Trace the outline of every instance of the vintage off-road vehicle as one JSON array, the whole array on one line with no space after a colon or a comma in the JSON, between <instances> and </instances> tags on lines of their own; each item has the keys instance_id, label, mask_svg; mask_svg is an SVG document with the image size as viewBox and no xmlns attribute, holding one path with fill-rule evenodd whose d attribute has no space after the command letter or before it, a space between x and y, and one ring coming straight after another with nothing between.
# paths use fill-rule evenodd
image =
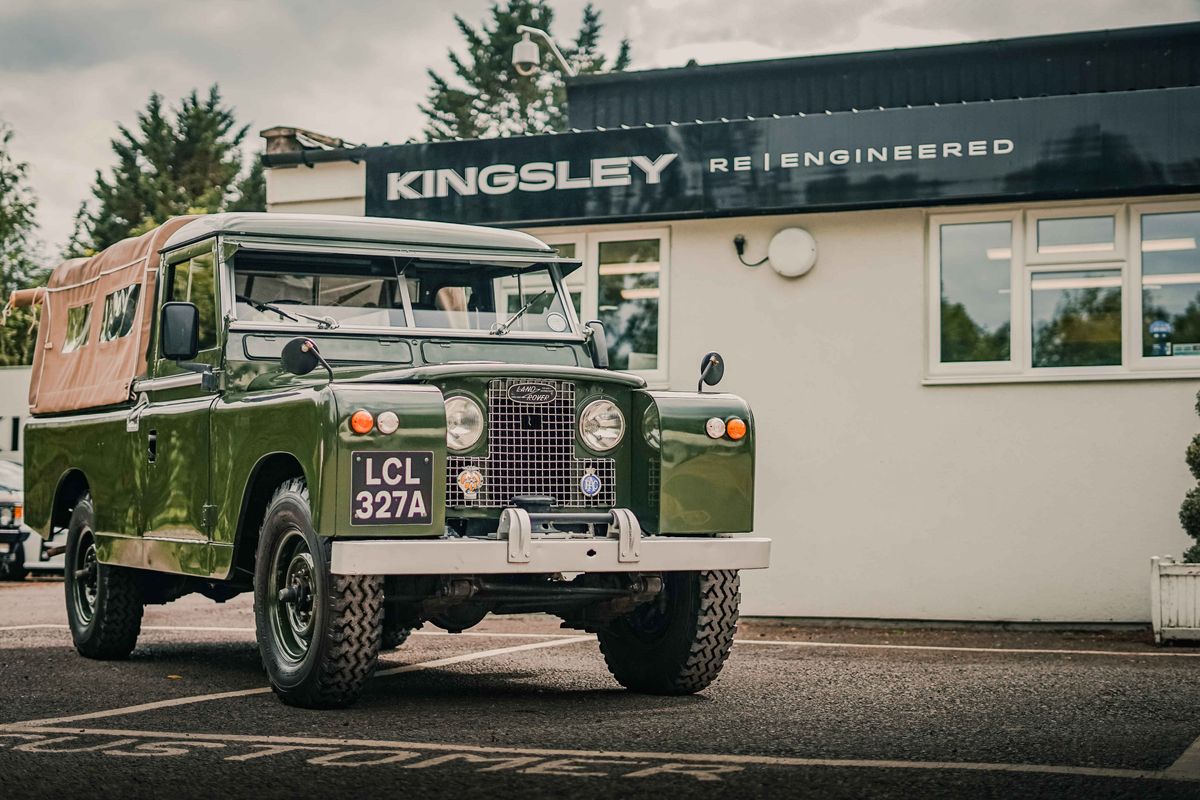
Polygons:
<instances>
[{"instance_id":1,"label":"vintage off-road vehicle","mask_svg":"<svg viewBox=\"0 0 1200 800\"><path fill-rule=\"evenodd\" d=\"M561 279L581 265L522 233L446 224L305 215L226 214L171 220L157 229L56 269L45 289L22 292L12 302L42 305L25 446L27 523L45 539L66 529L66 603L75 647L88 658L122 658L135 647L144 606L198 592L219 602L253 590L258 643L271 684L285 702L314 708L352 703L373 671L379 650L395 647L425 621L458 632L494 613L551 612L567 627L595 632L612 675L630 690L689 694L710 684L727 656L737 620L740 570L768 566L769 540L730 535L752 531L755 426L747 403L732 394L649 391L640 377L609 370L603 325L581 325ZM700 388L717 382L724 365L715 353L705 356Z\"/></svg>"}]
</instances>

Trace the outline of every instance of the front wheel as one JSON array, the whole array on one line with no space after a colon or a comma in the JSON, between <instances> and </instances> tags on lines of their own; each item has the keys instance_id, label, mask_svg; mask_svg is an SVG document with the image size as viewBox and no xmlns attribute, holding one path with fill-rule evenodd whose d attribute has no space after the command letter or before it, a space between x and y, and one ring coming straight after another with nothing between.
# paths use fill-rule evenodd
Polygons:
<instances>
[{"instance_id":1,"label":"front wheel","mask_svg":"<svg viewBox=\"0 0 1200 800\"><path fill-rule=\"evenodd\" d=\"M85 495L77 502L70 519L64 572L68 622L76 649L83 656L96 659L119 659L127 657L137 644L143 612L142 598L132 571L124 568L98 563L94 528L94 512L91 496Z\"/></svg>"},{"instance_id":2,"label":"front wheel","mask_svg":"<svg viewBox=\"0 0 1200 800\"><path fill-rule=\"evenodd\" d=\"M664 573L663 591L657 598L619 619L598 634L600 647L610 672L620 684L633 691L662 695L682 695L702 691L716 679L730 651L738 618L740 578L736 570Z\"/></svg>"},{"instance_id":3,"label":"front wheel","mask_svg":"<svg viewBox=\"0 0 1200 800\"><path fill-rule=\"evenodd\" d=\"M346 707L355 701L375 668L380 645L383 607L383 581L377 576L334 576L329 569L329 541L314 533L306 484L299 479L281 485L270 501L260 533L255 570L255 609L257 637L262 659L274 692L287 704L310 708Z\"/></svg>"}]
</instances>

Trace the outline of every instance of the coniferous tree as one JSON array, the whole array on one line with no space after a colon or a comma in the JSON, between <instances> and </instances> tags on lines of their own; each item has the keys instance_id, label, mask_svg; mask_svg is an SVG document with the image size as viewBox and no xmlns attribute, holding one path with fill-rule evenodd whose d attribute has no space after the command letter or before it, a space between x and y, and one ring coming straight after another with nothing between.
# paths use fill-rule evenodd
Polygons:
<instances>
[{"instance_id":1,"label":"coniferous tree","mask_svg":"<svg viewBox=\"0 0 1200 800\"><path fill-rule=\"evenodd\" d=\"M160 94L152 94L132 130L120 125L118 138L111 141L116 160L109 176L98 170L92 190L92 200L81 205L66 255L85 255L99 251L121 239L147 231L171 217L191 213L214 213L225 210L263 210L265 206L265 184L258 159L244 172L242 145L249 127L237 127L232 109L223 105L218 88L215 84L203 98L194 90L182 99L178 107L168 111Z\"/></svg>"},{"instance_id":2,"label":"coniferous tree","mask_svg":"<svg viewBox=\"0 0 1200 800\"><path fill-rule=\"evenodd\" d=\"M38 265L35 216L37 200L28 184L28 164L15 159L10 149L14 131L0 123L0 307L5 304L11 291L38 285L45 280L45 270ZM29 309L16 309L11 312L0 329L0 367L31 363L35 336L32 329L36 321L36 312Z\"/></svg>"},{"instance_id":3,"label":"coniferous tree","mask_svg":"<svg viewBox=\"0 0 1200 800\"><path fill-rule=\"evenodd\" d=\"M508 0L507 5L492 4L490 20L476 28L456 14L456 25L466 41L466 55L449 52L454 75L450 80L429 69L432 84L426 104L419 107L428 118L424 134L430 141L460 138L483 138L566 129L566 94L563 73L557 61L543 45L540 70L529 78L518 75L511 63L512 48L522 38L516 29L522 24L543 29L553 35L554 12L545 0ZM578 74L605 71L609 59L599 50L602 25L599 12L589 3L584 9L581 27L571 43L562 45L563 54ZM630 46L628 40L621 41L610 71L622 71L630 64Z\"/></svg>"}]
</instances>

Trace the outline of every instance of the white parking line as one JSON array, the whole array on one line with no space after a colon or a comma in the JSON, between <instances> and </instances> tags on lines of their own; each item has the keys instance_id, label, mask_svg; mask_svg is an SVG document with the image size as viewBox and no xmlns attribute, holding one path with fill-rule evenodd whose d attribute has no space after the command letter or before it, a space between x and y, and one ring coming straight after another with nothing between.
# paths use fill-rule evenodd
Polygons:
<instances>
[{"instance_id":1,"label":"white parking line","mask_svg":"<svg viewBox=\"0 0 1200 800\"><path fill-rule=\"evenodd\" d=\"M42 726L119 716L210 701L265 694L272 692L269 686L256 688L175 698L118 708L61 717L30 720L10 723L0 727L17 728L23 729L27 726ZM423 670L531 650L564 645L593 640L591 636L576 636L568 639L558 638L551 640L469 653L445 658L405 665L376 672L374 677L384 677L392 675Z\"/></svg>"},{"instance_id":2,"label":"white parking line","mask_svg":"<svg viewBox=\"0 0 1200 800\"><path fill-rule=\"evenodd\" d=\"M586 759L619 759L635 761L659 761L671 763L779 767L819 767L900 770L991 772L1082 776L1129 779L1155 779L1190 782L1200 781L1200 775L1179 772L1065 765L991 762L909 761L890 759L833 759L718 753L693 753L509 747L364 739L250 735L116 729L88 729L26 723L19 726L0 726L0 730L18 730L22 733L85 735L112 737L119 739L179 740L260 745L377 748L387 751L399 750Z\"/></svg>"},{"instance_id":3,"label":"white parking line","mask_svg":"<svg viewBox=\"0 0 1200 800\"><path fill-rule=\"evenodd\" d=\"M878 649L889 650L964 652L994 654L1081 655L1131 657L1182 658L1200 658L1200 652L1135 651L1065 649L1003 648L927 645L907 645L868 643L823 642L775 640L735 639L736 645L763 645L820 648Z\"/></svg>"},{"instance_id":4,"label":"white parking line","mask_svg":"<svg viewBox=\"0 0 1200 800\"><path fill-rule=\"evenodd\" d=\"M1165 771L1168 776L1181 779L1200 781L1200 737Z\"/></svg>"},{"instance_id":5,"label":"white parking line","mask_svg":"<svg viewBox=\"0 0 1200 800\"><path fill-rule=\"evenodd\" d=\"M736 645L758 645L817 648L963 652L987 654L1076 655L1096 656L1168 658L1200 658L1200 651L1186 652L1167 650L1120 651L1116 650L978 647L839 642L745 639L735 639ZM577 639L578 634L468 631L457 633L441 631L413 631L413 636L441 636L493 638ZM142 631L169 632L225 632L254 633L254 627L174 626L143 626ZM0 632L43 629L69 630L65 624L31 624L18 626L0 627Z\"/></svg>"}]
</instances>

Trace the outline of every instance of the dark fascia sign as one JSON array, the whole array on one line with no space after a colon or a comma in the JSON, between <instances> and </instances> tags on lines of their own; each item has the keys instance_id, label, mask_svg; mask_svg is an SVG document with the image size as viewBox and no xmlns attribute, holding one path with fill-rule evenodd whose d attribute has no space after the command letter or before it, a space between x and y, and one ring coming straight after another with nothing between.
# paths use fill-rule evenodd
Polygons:
<instances>
[{"instance_id":1,"label":"dark fascia sign","mask_svg":"<svg viewBox=\"0 0 1200 800\"><path fill-rule=\"evenodd\" d=\"M1200 188L1200 88L1167 89L708 123L368 148L365 152L367 215L475 223L532 225L759 214L1009 200L1157 194Z\"/></svg>"}]
</instances>

